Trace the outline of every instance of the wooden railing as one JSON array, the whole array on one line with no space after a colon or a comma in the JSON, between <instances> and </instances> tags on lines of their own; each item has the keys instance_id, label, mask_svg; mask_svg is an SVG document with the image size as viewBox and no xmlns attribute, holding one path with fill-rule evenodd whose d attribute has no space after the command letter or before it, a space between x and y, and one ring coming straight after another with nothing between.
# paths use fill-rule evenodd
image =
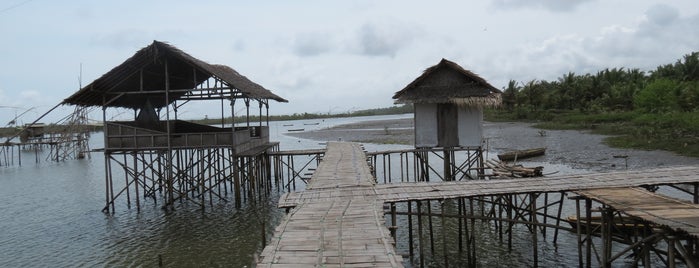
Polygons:
<instances>
[{"instance_id":1,"label":"wooden railing","mask_svg":"<svg viewBox=\"0 0 699 268\"><path fill-rule=\"evenodd\" d=\"M220 131L201 131L181 133L170 133L170 135L163 131L140 127L135 126L132 122L107 122L106 130L107 134L105 145L106 150L144 150L167 149L169 140L171 148L175 149L234 146L239 151L243 151L263 144L269 142L269 132L268 127L264 126L246 127L236 127L233 134L230 128L220 128Z\"/></svg>"}]
</instances>

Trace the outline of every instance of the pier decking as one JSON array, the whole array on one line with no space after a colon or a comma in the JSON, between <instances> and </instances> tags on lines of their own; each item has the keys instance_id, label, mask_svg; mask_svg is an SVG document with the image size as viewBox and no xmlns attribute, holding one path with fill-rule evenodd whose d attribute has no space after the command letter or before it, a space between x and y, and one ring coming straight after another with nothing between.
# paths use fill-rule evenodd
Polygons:
<instances>
[{"instance_id":1,"label":"pier decking","mask_svg":"<svg viewBox=\"0 0 699 268\"><path fill-rule=\"evenodd\" d=\"M562 175L547 177L520 179L490 180L471 180L465 181L432 183L428 182L381 184L372 189L356 189L352 191L347 191L339 194L346 198L376 194L381 201L388 202L395 202L413 200L430 200L465 197L486 196L501 194L515 194L539 192L553 192L608 188L631 187L645 185L677 184L684 183L699 182L699 167L680 166L675 167L646 170L615 172L596 174ZM329 194L322 190L287 193L280 198L279 207L293 207L308 200L316 200L321 201L326 198Z\"/></svg>"},{"instance_id":2,"label":"pier decking","mask_svg":"<svg viewBox=\"0 0 699 268\"><path fill-rule=\"evenodd\" d=\"M314 174L307 188L307 192L323 191L323 198L300 203L287 216L277 228L271 242L262 252L259 267L402 267L402 257L396 255L389 230L385 226L382 207L383 203L373 194L365 196L351 194L355 191L372 190L374 185L364 152L358 144L350 143L329 143L323 160Z\"/></svg>"},{"instance_id":3,"label":"pier decking","mask_svg":"<svg viewBox=\"0 0 699 268\"><path fill-rule=\"evenodd\" d=\"M577 191L578 195L579 194L610 206L617 210L622 211L628 215L640 218L677 232L685 232L690 235L695 237L699 237L699 205L650 192L644 189L635 188L614 188Z\"/></svg>"},{"instance_id":4,"label":"pier decking","mask_svg":"<svg viewBox=\"0 0 699 268\"><path fill-rule=\"evenodd\" d=\"M529 205L508 204L515 209L522 206L532 213L527 221L521 213L518 219L533 225L539 224L537 217L547 217L536 211L536 196L558 192L562 203L564 193L572 192L614 208L620 212L668 227L672 231L697 236L699 206L630 187L659 185L694 184L695 192L699 181L699 167L680 166L645 170L591 174L569 175L522 179L474 180L439 182L409 182L375 185L365 154L359 145L352 143L333 142L328 144L326 152L305 191L286 193L280 199L278 207L293 208L277 228L269 245L263 250L259 264L262 267L307 267L311 266L334 267L402 267L402 257L397 255L384 219L383 203L405 202L420 201L526 194L529 198ZM615 258L606 257L601 263L612 262ZM532 228L534 244L536 244L536 228ZM537 266L536 249L534 245L534 266ZM591 264L588 250L587 264Z\"/></svg>"}]
</instances>

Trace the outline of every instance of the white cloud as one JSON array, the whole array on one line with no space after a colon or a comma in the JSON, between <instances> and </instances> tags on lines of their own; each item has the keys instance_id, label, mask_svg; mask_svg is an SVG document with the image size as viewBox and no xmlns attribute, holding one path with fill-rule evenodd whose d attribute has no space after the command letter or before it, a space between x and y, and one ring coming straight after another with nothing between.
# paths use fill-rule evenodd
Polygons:
<instances>
[{"instance_id":1,"label":"white cloud","mask_svg":"<svg viewBox=\"0 0 699 268\"><path fill-rule=\"evenodd\" d=\"M409 28L409 26L398 22L391 21L379 23L366 23L357 30L355 40L355 47L350 48L358 54L372 56L385 56L394 57L398 51L407 46L414 40L415 36L421 33L418 27Z\"/></svg>"},{"instance_id":2,"label":"white cloud","mask_svg":"<svg viewBox=\"0 0 699 268\"><path fill-rule=\"evenodd\" d=\"M491 5L497 8L504 9L516 9L525 8L542 9L546 9L552 11L563 11L567 12L575 10L578 6L587 2L590 2L594 0L492 0Z\"/></svg>"},{"instance_id":3,"label":"white cloud","mask_svg":"<svg viewBox=\"0 0 699 268\"><path fill-rule=\"evenodd\" d=\"M486 71L495 73L499 84L511 79L524 82L534 79L553 80L568 72L574 72L578 74L593 73L602 69L619 67L630 68L639 68L646 71L655 69L658 65L670 63L697 49L696 44L699 44L699 33L694 29L699 23L699 14L687 17L680 17L676 9L668 6L652 6L636 25L611 25L600 29L597 34L585 36L574 34L557 35L539 42L531 42L520 45L506 53L497 56L492 63L484 62Z\"/></svg>"},{"instance_id":4,"label":"white cloud","mask_svg":"<svg viewBox=\"0 0 699 268\"><path fill-rule=\"evenodd\" d=\"M296 34L292 43L294 53L299 56L316 56L328 52L336 46L334 43L334 39L332 35L325 33L315 32L317 33L302 33Z\"/></svg>"},{"instance_id":5,"label":"white cloud","mask_svg":"<svg viewBox=\"0 0 699 268\"><path fill-rule=\"evenodd\" d=\"M678 10L676 8L663 4L658 4L653 6L646 11L646 17L650 23L655 25L662 26L666 26L670 24L678 18L679 14Z\"/></svg>"}]
</instances>

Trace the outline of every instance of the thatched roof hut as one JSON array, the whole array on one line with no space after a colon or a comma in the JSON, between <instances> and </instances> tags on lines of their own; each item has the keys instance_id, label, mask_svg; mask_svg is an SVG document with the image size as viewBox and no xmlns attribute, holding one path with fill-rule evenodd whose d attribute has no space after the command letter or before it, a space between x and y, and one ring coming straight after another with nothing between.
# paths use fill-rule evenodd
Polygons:
<instances>
[{"instance_id":1,"label":"thatched roof hut","mask_svg":"<svg viewBox=\"0 0 699 268\"><path fill-rule=\"evenodd\" d=\"M501 91L491 85L481 77L451 61L443 59L438 64L426 69L422 75L417 78L401 90L395 93L393 97L396 103L450 103L460 105L483 107L499 106L501 103Z\"/></svg>"},{"instance_id":2,"label":"thatched roof hut","mask_svg":"<svg viewBox=\"0 0 699 268\"><path fill-rule=\"evenodd\" d=\"M422 75L417 78L393 96L397 103L414 103L415 139L415 146L419 148L444 147L473 147L480 148L482 140L482 129L483 107L498 106L501 102L501 91L491 85L482 78L470 71L466 70L454 62L442 59L437 65L427 68Z\"/></svg>"},{"instance_id":3,"label":"thatched roof hut","mask_svg":"<svg viewBox=\"0 0 699 268\"><path fill-rule=\"evenodd\" d=\"M139 109L143 107L148 100L154 108L163 107L176 100L186 97L192 99L192 92L201 84L213 77L225 83L225 88L231 92L217 97L230 98L245 98L261 100L273 100L281 102L289 102L285 99L280 97L227 66L223 65L210 64L195 58L175 47L164 42L154 41L152 44L140 50L134 55L102 76L64 100L68 104L87 106L119 107ZM197 99L205 99L208 97L199 95ZM166 101L165 95L167 90L168 97Z\"/></svg>"}]
</instances>

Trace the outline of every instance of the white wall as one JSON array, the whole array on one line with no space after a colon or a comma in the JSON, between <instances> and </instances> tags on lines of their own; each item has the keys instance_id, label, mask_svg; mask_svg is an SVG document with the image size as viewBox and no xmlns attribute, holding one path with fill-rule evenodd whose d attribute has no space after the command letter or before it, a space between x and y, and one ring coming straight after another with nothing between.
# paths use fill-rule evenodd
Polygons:
<instances>
[{"instance_id":1,"label":"white wall","mask_svg":"<svg viewBox=\"0 0 699 268\"><path fill-rule=\"evenodd\" d=\"M414 117L415 125L415 147L435 147L438 143L437 139L438 135L437 124L437 104L419 104L414 104L415 118Z\"/></svg>"},{"instance_id":2,"label":"white wall","mask_svg":"<svg viewBox=\"0 0 699 268\"><path fill-rule=\"evenodd\" d=\"M476 107L459 106L458 113L458 128L459 146L480 146L481 144L483 132L482 127L482 123L483 117L482 110Z\"/></svg>"}]
</instances>

